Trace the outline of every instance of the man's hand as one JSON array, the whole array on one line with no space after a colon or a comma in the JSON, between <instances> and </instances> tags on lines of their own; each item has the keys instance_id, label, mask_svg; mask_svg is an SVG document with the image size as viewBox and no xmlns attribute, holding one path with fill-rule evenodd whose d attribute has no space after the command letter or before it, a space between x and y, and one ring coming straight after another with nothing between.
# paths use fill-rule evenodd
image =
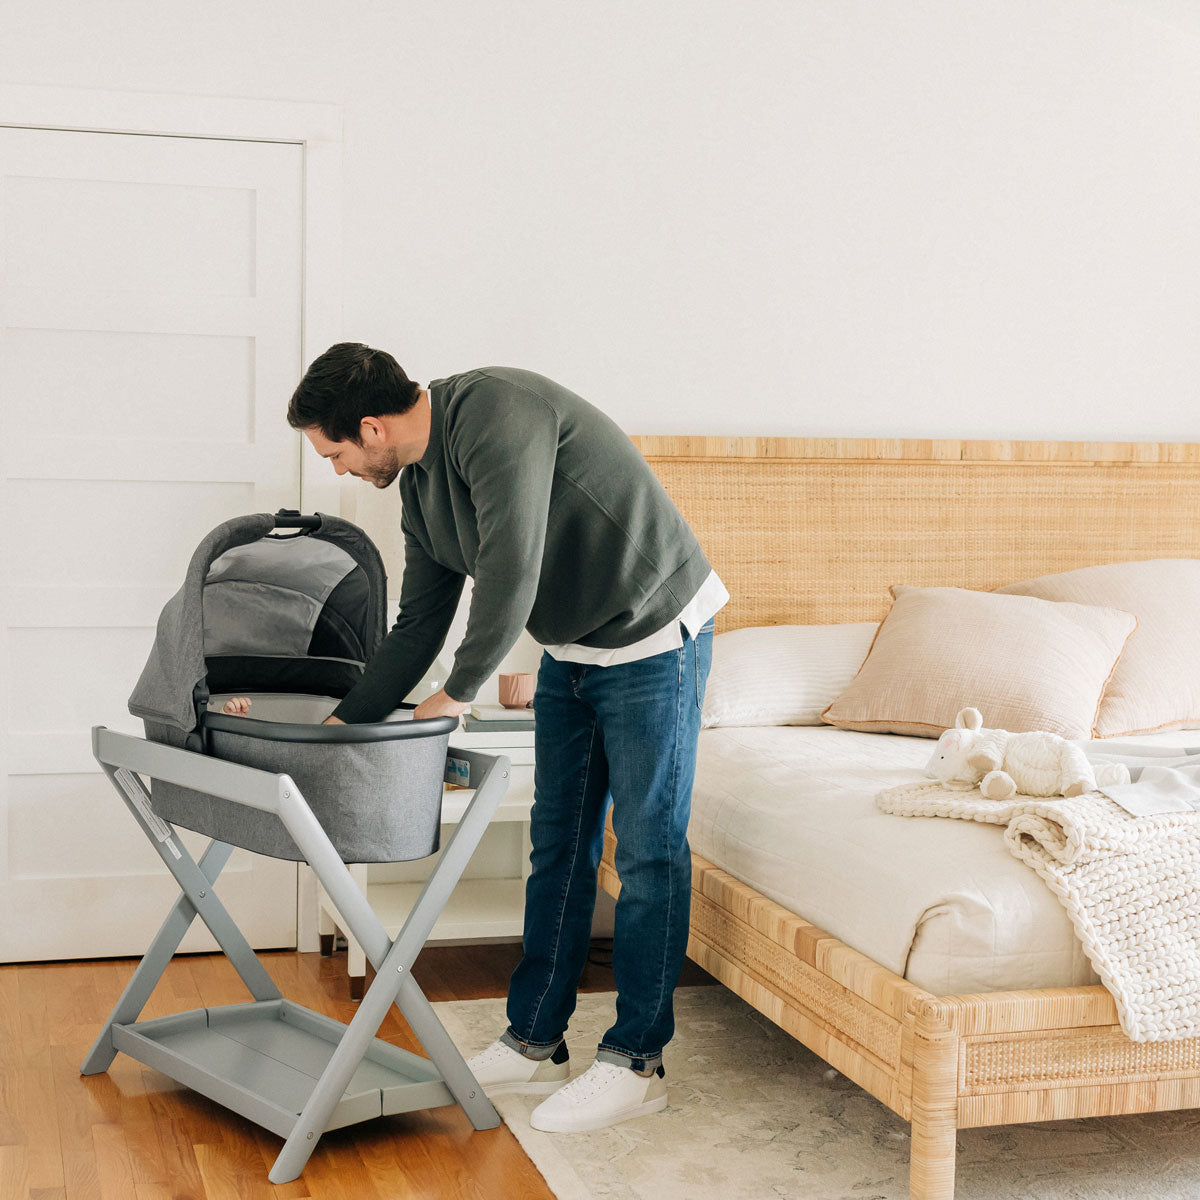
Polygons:
<instances>
[{"instance_id":1,"label":"man's hand","mask_svg":"<svg viewBox=\"0 0 1200 1200\"><path fill-rule=\"evenodd\" d=\"M470 708L470 703L457 701L449 697L443 688L419 704L414 711L414 719L423 719L441 716L449 716L458 717Z\"/></svg>"}]
</instances>

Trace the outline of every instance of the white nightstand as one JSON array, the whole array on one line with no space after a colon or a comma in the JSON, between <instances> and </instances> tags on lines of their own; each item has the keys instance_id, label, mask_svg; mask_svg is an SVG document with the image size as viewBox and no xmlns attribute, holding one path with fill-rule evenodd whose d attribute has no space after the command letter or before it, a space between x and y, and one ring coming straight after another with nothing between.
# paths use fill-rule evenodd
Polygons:
<instances>
[{"instance_id":1,"label":"white nightstand","mask_svg":"<svg viewBox=\"0 0 1200 1200\"><path fill-rule=\"evenodd\" d=\"M534 733L530 732L481 733L460 731L450 737L452 746L508 755L513 765L509 786L475 854L434 927L428 943L519 940L523 930L525 883L529 873L529 821L533 798ZM398 934L426 880L436 856L409 863L350 866L350 871L392 939ZM318 882L318 928L322 955L332 954L338 932L347 939L347 966L352 998L362 997L366 971L365 954L348 932L332 903ZM472 794L468 790L446 789L442 807L443 845L450 835L447 827L458 822Z\"/></svg>"}]
</instances>

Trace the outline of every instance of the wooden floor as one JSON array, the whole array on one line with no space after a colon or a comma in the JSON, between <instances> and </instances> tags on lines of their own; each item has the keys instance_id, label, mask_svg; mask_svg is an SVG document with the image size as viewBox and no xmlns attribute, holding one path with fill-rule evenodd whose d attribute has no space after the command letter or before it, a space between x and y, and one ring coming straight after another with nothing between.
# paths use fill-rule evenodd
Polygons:
<instances>
[{"instance_id":1,"label":"wooden floor","mask_svg":"<svg viewBox=\"0 0 1200 1200\"><path fill-rule=\"evenodd\" d=\"M81 1078L78 1067L137 963L130 959L77 962L0 966L0 1200L177 1200L276 1197L431 1200L550 1200L552 1194L505 1125L476 1133L457 1105L383 1118L324 1134L300 1180L276 1187L266 1177L283 1141L120 1053L106 1074ZM516 944L428 948L416 962L413 974L431 1001L503 996L521 950ZM353 1016L342 953L326 960L315 954L280 952L260 956L285 997L345 1022ZM144 1012L145 1017L250 998L223 955L177 956ZM386 1040L419 1053L421 1049L394 1008L379 1033ZM612 969L589 963L580 990L612 990ZM690 961L680 977L680 984L716 983Z\"/></svg>"}]
</instances>

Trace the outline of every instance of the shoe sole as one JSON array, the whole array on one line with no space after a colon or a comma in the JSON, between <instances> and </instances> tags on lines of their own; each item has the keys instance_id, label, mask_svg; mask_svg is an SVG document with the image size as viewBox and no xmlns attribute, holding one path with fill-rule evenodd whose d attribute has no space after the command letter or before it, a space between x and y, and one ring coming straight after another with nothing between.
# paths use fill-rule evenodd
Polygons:
<instances>
[{"instance_id":1,"label":"shoe sole","mask_svg":"<svg viewBox=\"0 0 1200 1200\"><path fill-rule=\"evenodd\" d=\"M657 1098L622 1109L607 1117L594 1118L588 1121L575 1122L559 1127L540 1125L530 1121L531 1127L545 1132L568 1133L592 1131L620 1123L626 1120L660 1111L667 1106L668 1098L665 1094Z\"/></svg>"},{"instance_id":2,"label":"shoe sole","mask_svg":"<svg viewBox=\"0 0 1200 1200\"><path fill-rule=\"evenodd\" d=\"M483 1086L484 1092L488 1097L506 1094L517 1094L548 1095L564 1085L569 1080L565 1077L560 1080L545 1082L509 1082Z\"/></svg>"}]
</instances>

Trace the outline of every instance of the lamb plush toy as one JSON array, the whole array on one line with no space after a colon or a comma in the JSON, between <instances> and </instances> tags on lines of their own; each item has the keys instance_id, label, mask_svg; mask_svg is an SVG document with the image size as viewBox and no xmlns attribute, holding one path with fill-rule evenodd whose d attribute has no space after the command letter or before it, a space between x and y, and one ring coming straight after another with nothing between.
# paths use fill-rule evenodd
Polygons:
<instances>
[{"instance_id":1,"label":"lamb plush toy","mask_svg":"<svg viewBox=\"0 0 1200 1200\"><path fill-rule=\"evenodd\" d=\"M959 711L954 728L943 731L926 769L928 774L955 790L968 790L977 784L985 798L1003 801L1018 793L1031 796L1078 796L1097 787L1130 782L1129 770L1122 764L1104 764L1094 768L1076 744L1049 732L1012 733L1002 729L983 729L981 712L973 707Z\"/></svg>"}]
</instances>

